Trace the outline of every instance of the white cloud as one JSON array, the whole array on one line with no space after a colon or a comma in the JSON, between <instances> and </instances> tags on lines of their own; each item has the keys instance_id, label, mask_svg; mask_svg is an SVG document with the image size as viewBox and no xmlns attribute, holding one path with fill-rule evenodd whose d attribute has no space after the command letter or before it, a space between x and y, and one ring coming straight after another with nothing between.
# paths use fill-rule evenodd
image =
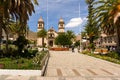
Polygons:
<instances>
[{"instance_id":1,"label":"white cloud","mask_svg":"<svg viewBox=\"0 0 120 80\"><path fill-rule=\"evenodd\" d=\"M86 21L88 19L84 18L83 19L81 18L73 18L64 26L67 28L71 28L76 27L80 25L84 22L84 19Z\"/></svg>"},{"instance_id":2,"label":"white cloud","mask_svg":"<svg viewBox=\"0 0 120 80\"><path fill-rule=\"evenodd\" d=\"M89 19L87 18L83 18L83 21L87 21Z\"/></svg>"}]
</instances>

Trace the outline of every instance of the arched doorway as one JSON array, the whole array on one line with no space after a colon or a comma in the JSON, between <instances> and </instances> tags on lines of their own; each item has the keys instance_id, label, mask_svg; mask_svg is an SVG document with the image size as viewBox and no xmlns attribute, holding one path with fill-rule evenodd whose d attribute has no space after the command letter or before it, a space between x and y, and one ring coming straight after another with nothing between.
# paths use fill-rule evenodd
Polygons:
<instances>
[{"instance_id":1,"label":"arched doorway","mask_svg":"<svg viewBox=\"0 0 120 80\"><path fill-rule=\"evenodd\" d=\"M53 47L53 40L50 40L49 42L49 46Z\"/></svg>"}]
</instances>

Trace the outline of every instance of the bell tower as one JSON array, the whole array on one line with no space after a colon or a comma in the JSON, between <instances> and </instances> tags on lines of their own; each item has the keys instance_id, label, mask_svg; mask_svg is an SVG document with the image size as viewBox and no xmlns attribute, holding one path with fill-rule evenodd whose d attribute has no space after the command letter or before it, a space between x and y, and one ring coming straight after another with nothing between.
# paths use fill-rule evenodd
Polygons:
<instances>
[{"instance_id":1,"label":"bell tower","mask_svg":"<svg viewBox=\"0 0 120 80\"><path fill-rule=\"evenodd\" d=\"M44 30L44 22L41 16L40 19L38 21L38 31L42 30L43 28Z\"/></svg>"},{"instance_id":2,"label":"bell tower","mask_svg":"<svg viewBox=\"0 0 120 80\"><path fill-rule=\"evenodd\" d=\"M44 29L44 22L41 16L40 19L38 21L38 27L37 32L38 32ZM42 39L43 38L39 37L37 39L37 46L42 46Z\"/></svg>"},{"instance_id":3,"label":"bell tower","mask_svg":"<svg viewBox=\"0 0 120 80\"><path fill-rule=\"evenodd\" d=\"M61 17L58 23L58 33L64 33L65 32L64 28L66 27L64 27L65 25L64 21Z\"/></svg>"}]
</instances>

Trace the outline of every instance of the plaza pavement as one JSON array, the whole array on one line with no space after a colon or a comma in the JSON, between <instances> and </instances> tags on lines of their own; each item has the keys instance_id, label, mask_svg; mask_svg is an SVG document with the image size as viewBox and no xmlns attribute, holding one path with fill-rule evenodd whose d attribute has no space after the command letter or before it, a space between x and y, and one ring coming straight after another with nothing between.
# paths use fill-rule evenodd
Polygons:
<instances>
[{"instance_id":1,"label":"plaza pavement","mask_svg":"<svg viewBox=\"0 0 120 80\"><path fill-rule=\"evenodd\" d=\"M112 63L107 61L101 60L102 59L94 58L95 57L87 56L87 55L79 54L79 53L77 53L77 51L73 53L70 51L67 52L67 51L63 51L63 52L61 51L59 52L59 51L58 52L55 52L55 51L50 51L51 54L51 56L50 56L50 60L49 60L48 67L47 67L47 73L46 73L46 77L57 77L58 75L59 77L71 78L70 80L74 80L74 79L72 79L72 78L75 78L75 80L120 80L120 65ZM77 78L82 78L82 79L77 79ZM64 79L67 80L67 79Z\"/></svg>"},{"instance_id":2,"label":"plaza pavement","mask_svg":"<svg viewBox=\"0 0 120 80\"><path fill-rule=\"evenodd\" d=\"M70 51L50 51L50 58L48 63L46 75L43 77L35 75L33 76L17 75L11 76L13 75L0 75L0 80L120 80L120 65L116 64L106 61L89 56L81 54L80 55L77 51L73 53Z\"/></svg>"}]
</instances>

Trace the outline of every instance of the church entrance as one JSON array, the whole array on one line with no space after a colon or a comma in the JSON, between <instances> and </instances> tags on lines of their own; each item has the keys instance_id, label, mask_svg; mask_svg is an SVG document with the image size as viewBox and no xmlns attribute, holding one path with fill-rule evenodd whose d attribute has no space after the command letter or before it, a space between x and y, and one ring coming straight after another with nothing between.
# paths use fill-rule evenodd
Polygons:
<instances>
[{"instance_id":1,"label":"church entrance","mask_svg":"<svg viewBox=\"0 0 120 80\"><path fill-rule=\"evenodd\" d=\"M49 41L49 46L53 47L53 41L51 41L53 40Z\"/></svg>"}]
</instances>

